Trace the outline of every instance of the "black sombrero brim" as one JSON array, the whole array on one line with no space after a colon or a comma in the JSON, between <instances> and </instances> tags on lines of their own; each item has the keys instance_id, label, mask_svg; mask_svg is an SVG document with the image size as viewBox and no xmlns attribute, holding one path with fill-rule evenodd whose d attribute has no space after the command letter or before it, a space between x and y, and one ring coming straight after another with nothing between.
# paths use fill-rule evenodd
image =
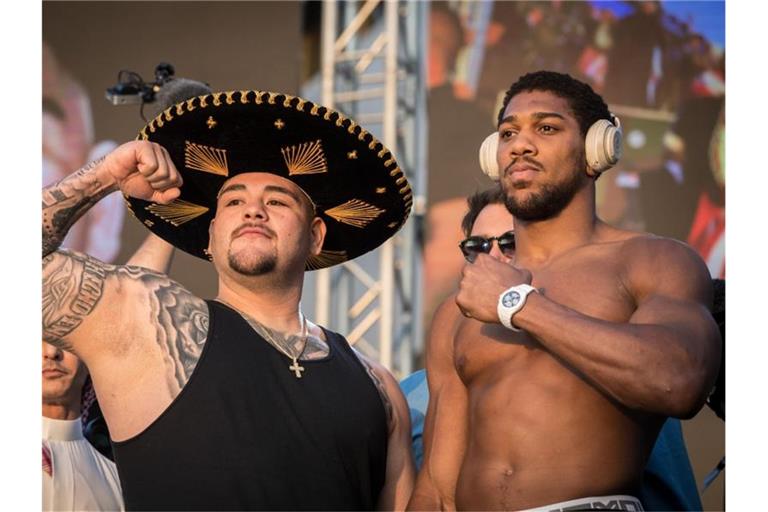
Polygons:
<instances>
[{"instance_id":1,"label":"black sombrero brim","mask_svg":"<svg viewBox=\"0 0 768 512\"><path fill-rule=\"evenodd\" d=\"M306 192L316 205L318 215L325 221L327 232L321 255L308 259L306 268L311 270L331 266L354 258L375 249L399 230L409 215L412 203L411 187L390 152L368 132L342 114L297 97L277 93L248 90L214 93L189 99L166 110L141 130L138 138L158 143L167 150L184 180L180 197L167 206L125 197L130 211L153 232L178 248L204 259L208 241L208 225L215 215L217 193L226 180L239 174L250 172L267 172L290 180Z\"/></svg>"}]
</instances>

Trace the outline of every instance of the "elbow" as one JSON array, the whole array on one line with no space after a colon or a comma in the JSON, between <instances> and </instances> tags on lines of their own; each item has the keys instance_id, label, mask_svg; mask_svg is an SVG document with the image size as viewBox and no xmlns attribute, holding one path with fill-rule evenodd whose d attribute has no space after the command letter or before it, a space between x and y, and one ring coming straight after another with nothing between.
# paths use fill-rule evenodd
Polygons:
<instances>
[{"instance_id":1,"label":"elbow","mask_svg":"<svg viewBox=\"0 0 768 512\"><path fill-rule=\"evenodd\" d=\"M664 380L660 380L656 395L657 399L653 400L656 405L657 412L667 416L685 420L693 418L701 409L704 405L711 386L707 386L706 371L692 371L679 374Z\"/></svg>"},{"instance_id":2,"label":"elbow","mask_svg":"<svg viewBox=\"0 0 768 512\"><path fill-rule=\"evenodd\" d=\"M686 352L686 357L677 359L676 362L664 366L664 370L655 375L654 391L650 397L652 407L651 411L667 416L685 420L693 418L703 407L715 384L720 364L719 357L711 356L715 351Z\"/></svg>"}]
</instances>

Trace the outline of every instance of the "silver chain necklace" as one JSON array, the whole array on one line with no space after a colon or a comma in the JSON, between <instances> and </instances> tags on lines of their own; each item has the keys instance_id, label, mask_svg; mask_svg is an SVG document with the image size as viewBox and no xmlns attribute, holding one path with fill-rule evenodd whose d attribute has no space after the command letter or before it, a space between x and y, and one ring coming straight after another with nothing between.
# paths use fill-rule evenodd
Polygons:
<instances>
[{"instance_id":1,"label":"silver chain necklace","mask_svg":"<svg viewBox=\"0 0 768 512\"><path fill-rule=\"evenodd\" d=\"M239 312L249 323L258 325L262 329L256 329L259 334L266 338L270 345L292 360L292 364L288 366L289 370L295 373L296 378L301 378L305 368L299 364L298 360L306 349L308 342L308 329L306 316L299 310L302 321L301 339L303 340L300 351L295 356L291 354L280 345L273 337L269 328L252 318L248 315L232 305L225 301L217 298L216 300Z\"/></svg>"}]
</instances>

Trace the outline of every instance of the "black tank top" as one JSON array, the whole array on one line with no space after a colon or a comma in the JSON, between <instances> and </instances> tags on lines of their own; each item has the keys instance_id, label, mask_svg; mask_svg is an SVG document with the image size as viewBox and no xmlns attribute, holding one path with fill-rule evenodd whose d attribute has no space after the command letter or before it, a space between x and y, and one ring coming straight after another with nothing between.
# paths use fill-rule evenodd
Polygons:
<instances>
[{"instance_id":1,"label":"black tank top","mask_svg":"<svg viewBox=\"0 0 768 512\"><path fill-rule=\"evenodd\" d=\"M342 335L325 330L331 354L325 359L299 362L306 369L299 380L288 368L292 361L265 342L236 311L216 301L209 301L209 334L198 364L186 385L169 407L143 432L126 441L112 443L127 510L372 510L376 505L385 477L388 428L382 400L366 371Z\"/></svg>"}]
</instances>

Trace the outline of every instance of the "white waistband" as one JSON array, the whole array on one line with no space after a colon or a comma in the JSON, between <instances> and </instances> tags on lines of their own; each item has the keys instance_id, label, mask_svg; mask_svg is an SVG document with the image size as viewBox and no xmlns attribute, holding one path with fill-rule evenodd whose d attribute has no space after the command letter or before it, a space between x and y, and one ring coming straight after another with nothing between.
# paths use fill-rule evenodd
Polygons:
<instances>
[{"instance_id":1,"label":"white waistband","mask_svg":"<svg viewBox=\"0 0 768 512\"><path fill-rule=\"evenodd\" d=\"M640 511L644 511L642 504L637 498L627 495L611 495L605 496L589 497L571 500L525 510L524 512L564 512L574 510L590 510L594 509L601 510Z\"/></svg>"}]
</instances>

